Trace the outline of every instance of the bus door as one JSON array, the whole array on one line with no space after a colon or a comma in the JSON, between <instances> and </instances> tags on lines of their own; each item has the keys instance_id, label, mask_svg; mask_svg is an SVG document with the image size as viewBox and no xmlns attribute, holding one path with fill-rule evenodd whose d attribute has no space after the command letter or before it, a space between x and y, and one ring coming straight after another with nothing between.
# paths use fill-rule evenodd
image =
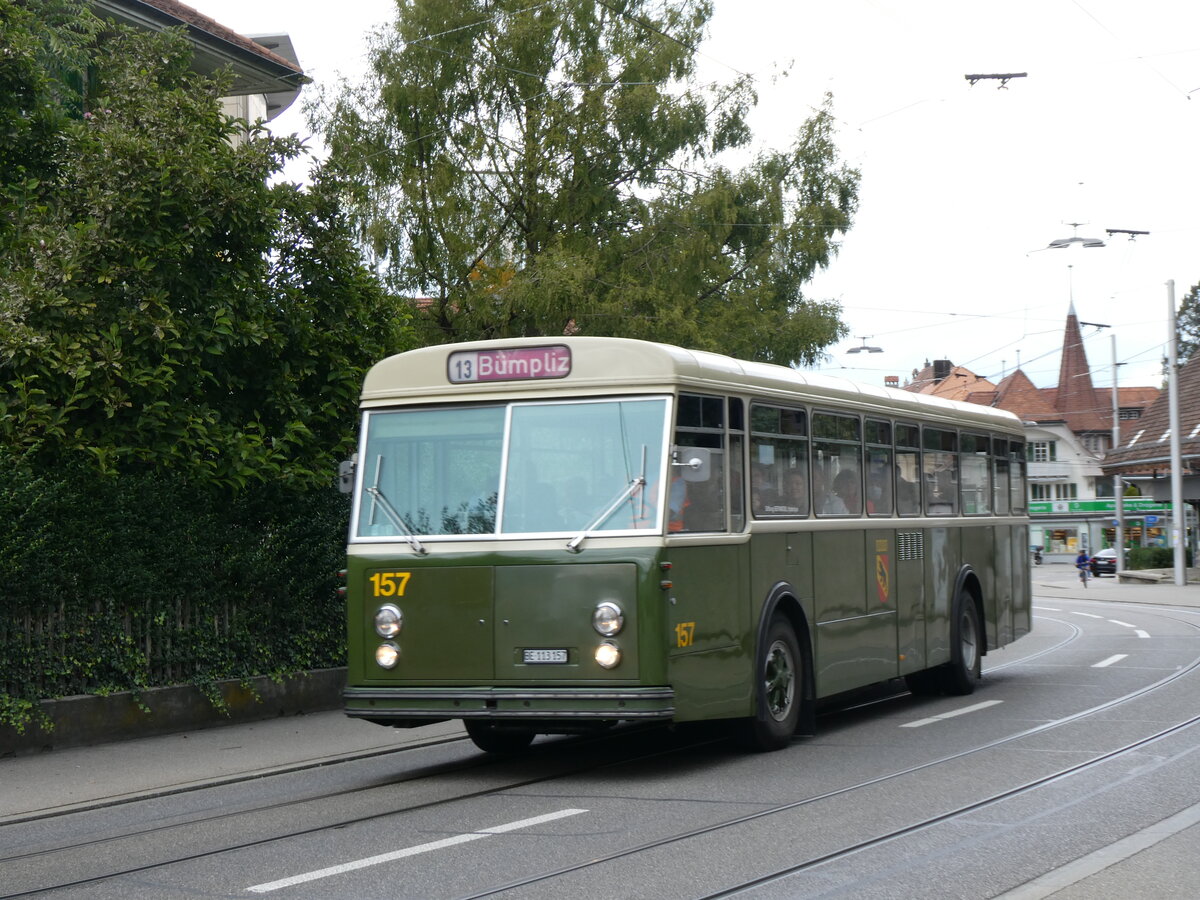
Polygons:
<instances>
[{"instance_id":1,"label":"bus door","mask_svg":"<svg viewBox=\"0 0 1200 900\"><path fill-rule=\"evenodd\" d=\"M895 677L898 673L897 650L897 611L898 587L895 578L894 531L879 529L832 529L813 533L813 564L817 625L817 690L823 696Z\"/></svg>"},{"instance_id":2,"label":"bus door","mask_svg":"<svg viewBox=\"0 0 1200 900\"><path fill-rule=\"evenodd\" d=\"M815 411L812 416L812 473L814 489L814 509L824 524L813 533L814 585L817 623L817 691L824 696L897 676L897 620L892 572L893 531L872 527L862 516L888 512L890 492L864 496L863 422L856 416ZM867 421L868 446L882 441L875 422ZM874 457L869 453L865 460L871 464ZM875 487L874 479L868 479L868 487Z\"/></svg>"},{"instance_id":3,"label":"bus door","mask_svg":"<svg viewBox=\"0 0 1200 900\"><path fill-rule=\"evenodd\" d=\"M682 395L679 400L668 504L668 545L663 558L672 566L663 576L672 585L666 592L665 640L668 653L668 680L676 690L678 719L745 714L750 699L740 638L747 628L745 598L749 545L744 530L742 434L726 434L726 425L739 433L742 429L742 401L717 397ZM692 460L702 460L702 468L690 466Z\"/></svg>"}]
</instances>

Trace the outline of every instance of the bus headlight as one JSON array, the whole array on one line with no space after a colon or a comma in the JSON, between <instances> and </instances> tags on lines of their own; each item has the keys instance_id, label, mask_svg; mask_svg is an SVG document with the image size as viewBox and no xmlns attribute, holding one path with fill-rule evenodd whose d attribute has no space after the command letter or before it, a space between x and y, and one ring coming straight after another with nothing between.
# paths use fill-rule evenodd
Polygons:
<instances>
[{"instance_id":1,"label":"bus headlight","mask_svg":"<svg viewBox=\"0 0 1200 900\"><path fill-rule=\"evenodd\" d=\"M610 642L604 642L597 647L594 657L598 665L605 669L612 669L620 663L621 655L619 648L614 644Z\"/></svg>"},{"instance_id":2,"label":"bus headlight","mask_svg":"<svg viewBox=\"0 0 1200 900\"><path fill-rule=\"evenodd\" d=\"M392 604L384 604L376 613L374 619L374 626L377 634L385 638L393 638L400 632L403 624L403 616L398 607Z\"/></svg>"},{"instance_id":3,"label":"bus headlight","mask_svg":"<svg viewBox=\"0 0 1200 900\"><path fill-rule=\"evenodd\" d=\"M606 601L599 604L593 614L593 626L598 633L606 637L615 635L621 631L624 621L623 615L619 607L613 602Z\"/></svg>"},{"instance_id":4,"label":"bus headlight","mask_svg":"<svg viewBox=\"0 0 1200 900\"><path fill-rule=\"evenodd\" d=\"M400 654L399 647L395 644L390 642L386 642L377 647L375 654L375 660L380 667L386 669L391 669L395 667L398 662Z\"/></svg>"}]
</instances>

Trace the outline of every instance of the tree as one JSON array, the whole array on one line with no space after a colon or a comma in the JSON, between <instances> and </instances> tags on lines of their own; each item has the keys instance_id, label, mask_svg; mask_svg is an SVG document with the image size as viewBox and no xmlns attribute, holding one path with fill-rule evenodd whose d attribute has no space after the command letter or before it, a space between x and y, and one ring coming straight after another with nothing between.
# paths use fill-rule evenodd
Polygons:
<instances>
[{"instance_id":1,"label":"tree","mask_svg":"<svg viewBox=\"0 0 1200 900\"><path fill-rule=\"evenodd\" d=\"M1177 361L1181 365L1188 360L1200 344L1200 282L1192 286L1182 300L1176 314L1177 344Z\"/></svg>"},{"instance_id":2,"label":"tree","mask_svg":"<svg viewBox=\"0 0 1200 900\"><path fill-rule=\"evenodd\" d=\"M87 48L93 40L101 22L72 0L45 0L36 4L0 0L0 137L0 248L10 241L25 210L36 204L57 173L62 132L81 111L81 88L87 73Z\"/></svg>"},{"instance_id":3,"label":"tree","mask_svg":"<svg viewBox=\"0 0 1200 900\"><path fill-rule=\"evenodd\" d=\"M0 196L11 239L0 247L0 448L50 466L65 455L84 454L104 471L159 465L184 469L201 480L236 486L254 479L329 480L333 460L352 443L354 410L364 368L379 357L405 347L404 317L362 260L333 188L318 173L310 189L268 182L300 149L297 141L255 133L235 146L230 137L245 125L223 115L218 107L226 76L202 77L190 70L191 47L180 32L157 35L108 28L100 39L77 41L90 66L86 95L42 97L59 111L46 117L51 154L38 165L52 177L37 186L38 202L16 209L17 188ZM1 43L20 30L24 44L62 41L61 29L34 35L10 16ZM23 6L61 9L71 5L82 21L90 15L81 2L31 0ZM32 176L20 174L5 187L28 187ZM70 87L42 73L42 82Z\"/></svg>"},{"instance_id":4,"label":"tree","mask_svg":"<svg viewBox=\"0 0 1200 900\"><path fill-rule=\"evenodd\" d=\"M414 0L400 5L393 28L379 33L372 49L373 78L313 109L331 150L330 168L341 181L362 234L383 264L391 287L415 300L424 341L572 333L645 337L783 363L813 362L825 347L846 334L836 304L809 301L801 290L817 268L828 263L856 208L859 174L837 159L830 99L806 121L790 149L763 153L738 170L717 163L726 151L745 151L752 139L745 118L756 98L748 76L706 92L694 83L694 54L711 14L710 0L570 0L534 6L516 0Z\"/></svg>"}]
</instances>

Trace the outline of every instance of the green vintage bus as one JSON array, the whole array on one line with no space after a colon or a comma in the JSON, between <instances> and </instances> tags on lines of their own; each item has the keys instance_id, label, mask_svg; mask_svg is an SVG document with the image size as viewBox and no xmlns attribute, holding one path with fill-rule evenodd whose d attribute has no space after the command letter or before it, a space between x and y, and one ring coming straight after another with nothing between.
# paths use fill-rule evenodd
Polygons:
<instances>
[{"instance_id":1,"label":"green vintage bus","mask_svg":"<svg viewBox=\"0 0 1200 900\"><path fill-rule=\"evenodd\" d=\"M353 503L347 566L348 659L347 714L399 728L461 718L474 743L488 752L519 752L539 733L571 733L632 721L726 720L749 747L770 751L813 729L818 699L899 677L915 692L971 693L980 674L980 656L1029 632L1031 616L1023 431L1017 418L1003 411L648 342L613 338L563 337L436 346L392 356L372 367L364 382L360 442L352 477Z\"/></svg>"}]
</instances>

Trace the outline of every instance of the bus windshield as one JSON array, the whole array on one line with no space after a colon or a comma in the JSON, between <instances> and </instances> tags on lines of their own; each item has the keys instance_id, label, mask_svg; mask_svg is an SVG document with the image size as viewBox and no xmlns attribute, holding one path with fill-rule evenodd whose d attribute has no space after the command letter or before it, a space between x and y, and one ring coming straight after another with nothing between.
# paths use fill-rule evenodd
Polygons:
<instances>
[{"instance_id":1,"label":"bus windshield","mask_svg":"<svg viewBox=\"0 0 1200 900\"><path fill-rule=\"evenodd\" d=\"M356 527L356 537L406 540L406 535L426 537L473 535L576 533L593 522L634 479L645 476L648 485L636 488L612 514L591 529L598 533L660 528L658 493L666 433L666 398L531 403L366 412L365 439L360 455L362 470Z\"/></svg>"}]
</instances>

